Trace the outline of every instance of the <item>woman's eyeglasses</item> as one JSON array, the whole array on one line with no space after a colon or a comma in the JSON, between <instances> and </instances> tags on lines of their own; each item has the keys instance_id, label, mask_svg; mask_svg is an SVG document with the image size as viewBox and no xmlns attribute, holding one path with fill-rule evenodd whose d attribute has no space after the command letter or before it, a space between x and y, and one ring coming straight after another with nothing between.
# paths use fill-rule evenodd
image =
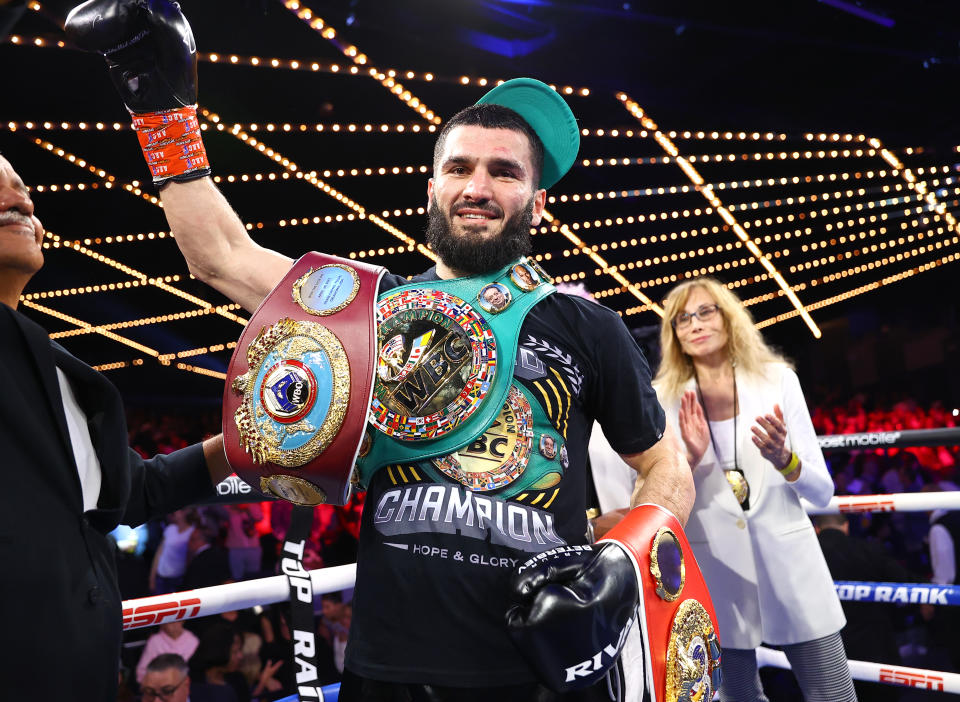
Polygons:
<instances>
[{"instance_id":1,"label":"woman's eyeglasses","mask_svg":"<svg viewBox=\"0 0 960 702\"><path fill-rule=\"evenodd\" d=\"M715 304L711 304L701 305L695 312L689 313L684 312L676 315L672 321L673 327L677 330L681 330L690 326L694 317L698 319L702 322L706 322L715 316L719 310L719 305Z\"/></svg>"}]
</instances>

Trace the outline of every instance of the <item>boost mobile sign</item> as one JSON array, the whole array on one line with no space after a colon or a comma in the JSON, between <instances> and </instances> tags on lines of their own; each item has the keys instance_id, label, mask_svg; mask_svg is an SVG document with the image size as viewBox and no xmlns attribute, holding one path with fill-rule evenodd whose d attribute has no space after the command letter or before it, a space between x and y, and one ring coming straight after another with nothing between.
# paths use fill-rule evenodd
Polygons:
<instances>
[{"instance_id":1,"label":"boost mobile sign","mask_svg":"<svg viewBox=\"0 0 960 702\"><path fill-rule=\"evenodd\" d=\"M878 432L822 436L818 438L821 449L854 448L893 446L898 442L901 436L901 432L896 431L892 432Z\"/></svg>"}]
</instances>

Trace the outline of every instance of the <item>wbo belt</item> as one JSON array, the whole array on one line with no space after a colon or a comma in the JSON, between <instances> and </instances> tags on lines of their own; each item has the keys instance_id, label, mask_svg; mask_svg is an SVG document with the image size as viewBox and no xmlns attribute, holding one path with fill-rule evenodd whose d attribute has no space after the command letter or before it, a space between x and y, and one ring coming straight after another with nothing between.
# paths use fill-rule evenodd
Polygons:
<instances>
[{"instance_id":1,"label":"wbo belt","mask_svg":"<svg viewBox=\"0 0 960 702\"><path fill-rule=\"evenodd\" d=\"M504 409L511 389L520 325L534 305L556 290L545 273L530 259L520 259L493 273L470 277L406 284L382 294L377 305L378 352L373 397L370 404L370 425L363 439L357 464L358 484L368 486L371 476L384 465L413 463L442 456L447 457L484 436ZM451 464L436 468L450 476L459 469Z\"/></svg>"},{"instance_id":2,"label":"wbo belt","mask_svg":"<svg viewBox=\"0 0 960 702\"><path fill-rule=\"evenodd\" d=\"M240 478L262 491L298 504L346 503L351 491L350 477L364 430L373 384L376 356L374 310L378 287L384 268L312 252L301 257L257 309L240 338L229 365L223 400L223 429L226 458Z\"/></svg>"}]
</instances>

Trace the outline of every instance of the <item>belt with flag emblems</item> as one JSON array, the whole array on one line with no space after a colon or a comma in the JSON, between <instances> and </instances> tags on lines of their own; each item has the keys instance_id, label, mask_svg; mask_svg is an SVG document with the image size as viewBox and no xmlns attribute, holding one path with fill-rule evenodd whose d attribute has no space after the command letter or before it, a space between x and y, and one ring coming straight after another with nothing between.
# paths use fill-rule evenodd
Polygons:
<instances>
[{"instance_id":1,"label":"belt with flag emblems","mask_svg":"<svg viewBox=\"0 0 960 702\"><path fill-rule=\"evenodd\" d=\"M527 464L533 443L537 452L561 463L566 460L566 448L548 420L533 421L539 406L512 380L521 323L534 305L556 290L545 273L530 259L519 259L498 271L478 276L413 283L398 287L380 295L377 307L378 354L369 422L357 463L359 485L367 486L372 475L384 465L418 463L429 472L438 471L476 489L492 489L515 480ZM502 460L492 471L464 469L464 461L486 451L485 438L498 442ZM508 431L504 426L520 427L521 435Z\"/></svg>"}]
</instances>

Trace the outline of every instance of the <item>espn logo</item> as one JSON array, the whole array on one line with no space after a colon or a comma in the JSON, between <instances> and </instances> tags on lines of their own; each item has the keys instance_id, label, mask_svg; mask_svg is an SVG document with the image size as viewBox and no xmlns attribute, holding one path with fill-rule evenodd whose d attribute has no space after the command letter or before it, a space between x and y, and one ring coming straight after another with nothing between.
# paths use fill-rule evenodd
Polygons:
<instances>
[{"instance_id":1,"label":"espn logo","mask_svg":"<svg viewBox=\"0 0 960 702\"><path fill-rule=\"evenodd\" d=\"M919 671L899 670L895 669L881 668L879 675L879 682L884 683L889 683L906 687L926 689L937 691L944 691L944 685L943 678L938 675L929 674Z\"/></svg>"},{"instance_id":2,"label":"espn logo","mask_svg":"<svg viewBox=\"0 0 960 702\"><path fill-rule=\"evenodd\" d=\"M859 502L848 502L840 501L837 506L838 510L842 513L875 512L892 512L896 511L895 505L893 500L875 500L877 501Z\"/></svg>"},{"instance_id":3,"label":"espn logo","mask_svg":"<svg viewBox=\"0 0 960 702\"><path fill-rule=\"evenodd\" d=\"M201 600L197 598L182 599L158 603L141 605L137 607L123 608L122 613L123 630L161 624L166 619L174 621L197 616L201 606Z\"/></svg>"}]
</instances>

